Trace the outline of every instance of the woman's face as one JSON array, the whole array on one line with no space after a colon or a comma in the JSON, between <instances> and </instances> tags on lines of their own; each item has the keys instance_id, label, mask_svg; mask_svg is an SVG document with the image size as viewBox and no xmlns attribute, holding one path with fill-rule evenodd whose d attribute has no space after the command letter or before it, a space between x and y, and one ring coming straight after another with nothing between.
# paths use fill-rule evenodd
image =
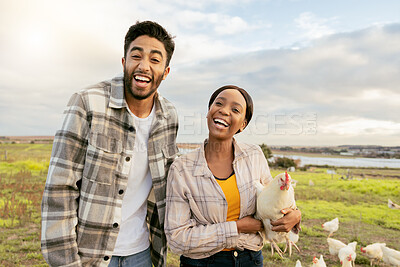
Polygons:
<instances>
[{"instance_id":1,"label":"woman's face","mask_svg":"<svg viewBox=\"0 0 400 267\"><path fill-rule=\"evenodd\" d=\"M237 90L233 89L226 89L219 94L214 101L210 107L207 116L207 122L209 131L209 135L217 138L222 139L232 138L237 131L240 130L242 131L245 127L247 123L245 120L246 108L246 102L244 98L241 93Z\"/></svg>"}]
</instances>

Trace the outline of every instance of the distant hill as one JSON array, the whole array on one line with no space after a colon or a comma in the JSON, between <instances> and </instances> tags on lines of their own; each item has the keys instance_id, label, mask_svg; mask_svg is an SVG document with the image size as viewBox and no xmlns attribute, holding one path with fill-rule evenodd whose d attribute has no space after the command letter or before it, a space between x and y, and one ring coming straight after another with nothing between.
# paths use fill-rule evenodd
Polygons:
<instances>
[{"instance_id":1,"label":"distant hill","mask_svg":"<svg viewBox=\"0 0 400 267\"><path fill-rule=\"evenodd\" d=\"M0 136L0 143L52 143L54 139L54 136Z\"/></svg>"}]
</instances>

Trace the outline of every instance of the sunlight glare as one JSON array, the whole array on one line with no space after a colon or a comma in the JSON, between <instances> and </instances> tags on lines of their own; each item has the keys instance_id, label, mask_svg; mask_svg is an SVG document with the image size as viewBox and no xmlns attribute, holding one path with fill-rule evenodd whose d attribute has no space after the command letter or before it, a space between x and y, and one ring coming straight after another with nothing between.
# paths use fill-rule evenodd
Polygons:
<instances>
[{"instance_id":1,"label":"sunlight glare","mask_svg":"<svg viewBox=\"0 0 400 267\"><path fill-rule=\"evenodd\" d=\"M48 43L49 39L44 29L42 28L28 28L26 32L26 33L21 36L21 46L30 54L41 56L47 51L49 46Z\"/></svg>"}]
</instances>

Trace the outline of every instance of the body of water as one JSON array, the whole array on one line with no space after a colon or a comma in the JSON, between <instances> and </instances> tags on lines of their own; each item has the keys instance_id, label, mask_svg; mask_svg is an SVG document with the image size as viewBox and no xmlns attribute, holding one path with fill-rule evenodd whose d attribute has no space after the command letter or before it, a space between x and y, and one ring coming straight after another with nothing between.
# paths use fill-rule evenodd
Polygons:
<instances>
[{"instance_id":1,"label":"body of water","mask_svg":"<svg viewBox=\"0 0 400 267\"><path fill-rule=\"evenodd\" d=\"M286 155L274 154L274 157L287 157L295 160L300 159L300 166L309 165L327 165L339 167L368 167L385 168L383 167L392 168L400 168L400 159L391 159L369 158L343 158L321 157L313 157L293 155L293 156Z\"/></svg>"},{"instance_id":2,"label":"body of water","mask_svg":"<svg viewBox=\"0 0 400 267\"><path fill-rule=\"evenodd\" d=\"M323 157L312 157L306 156L292 155L273 154L274 157L287 157L295 160L300 159L300 166L309 165L326 165L340 167L364 167L383 168L387 167L388 168L400 168L400 159L391 159L369 158L345 158ZM180 154L186 154L194 149L184 149L180 148L179 150Z\"/></svg>"}]
</instances>

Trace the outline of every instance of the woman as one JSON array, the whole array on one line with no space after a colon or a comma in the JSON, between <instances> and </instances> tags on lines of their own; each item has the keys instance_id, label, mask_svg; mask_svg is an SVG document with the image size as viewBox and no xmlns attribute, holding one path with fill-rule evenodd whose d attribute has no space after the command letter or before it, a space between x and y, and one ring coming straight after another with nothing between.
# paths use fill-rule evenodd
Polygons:
<instances>
[{"instance_id":1,"label":"woman","mask_svg":"<svg viewBox=\"0 0 400 267\"><path fill-rule=\"evenodd\" d=\"M255 181L266 184L272 179L267 162L259 146L235 142L234 135L243 131L251 120L253 109L252 99L244 89L231 85L218 88L210 98L207 119L209 134L202 147L175 160L169 171L167 189L165 231L168 243L172 251L181 255L181 266L239 266L262 266L263 258L261 252L263 245L263 239L260 233L263 227L262 222L253 217L256 206L256 190L254 186ZM300 211L289 210L287 215L272 223L276 231L289 231L300 221L301 215Z\"/></svg>"}]
</instances>

